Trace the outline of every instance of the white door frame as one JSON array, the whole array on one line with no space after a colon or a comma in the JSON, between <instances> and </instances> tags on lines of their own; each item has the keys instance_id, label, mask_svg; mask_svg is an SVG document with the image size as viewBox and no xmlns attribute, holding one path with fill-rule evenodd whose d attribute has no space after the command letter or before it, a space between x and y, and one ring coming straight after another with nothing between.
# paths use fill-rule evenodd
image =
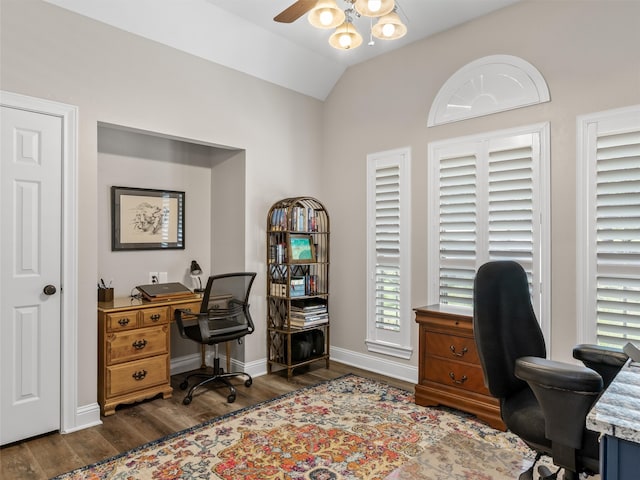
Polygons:
<instances>
[{"instance_id":1,"label":"white door frame","mask_svg":"<svg viewBox=\"0 0 640 480\"><path fill-rule=\"evenodd\" d=\"M62 235L61 264L61 348L60 429L61 433L67 433L88 426L79 420L77 386L78 379L77 344L78 292L77 288L78 276L77 184L77 144L78 110L75 106L4 91L0 91L0 104L13 108L60 117L62 121L62 206L61 229Z\"/></svg>"}]
</instances>

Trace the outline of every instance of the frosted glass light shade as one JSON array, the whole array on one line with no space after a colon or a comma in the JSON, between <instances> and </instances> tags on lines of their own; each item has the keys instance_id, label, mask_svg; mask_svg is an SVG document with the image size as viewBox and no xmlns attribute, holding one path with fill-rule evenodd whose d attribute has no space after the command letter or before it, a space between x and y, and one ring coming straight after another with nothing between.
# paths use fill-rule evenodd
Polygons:
<instances>
[{"instance_id":1,"label":"frosted glass light shade","mask_svg":"<svg viewBox=\"0 0 640 480\"><path fill-rule=\"evenodd\" d=\"M308 13L308 21L315 27L325 29L334 28L342 24L345 20L345 12L339 8L334 0L319 0L314 8Z\"/></svg>"},{"instance_id":2,"label":"frosted glass light shade","mask_svg":"<svg viewBox=\"0 0 640 480\"><path fill-rule=\"evenodd\" d=\"M400 19L397 13L392 12L380 18L376 24L372 28L372 34L377 38L387 40L394 40L403 37L407 32L407 28Z\"/></svg>"},{"instance_id":3,"label":"frosted glass light shade","mask_svg":"<svg viewBox=\"0 0 640 480\"><path fill-rule=\"evenodd\" d=\"M354 6L355 10L361 15L371 17L379 17L385 15L389 13L394 9L395 5L394 0L356 0ZM379 5L379 9L374 8Z\"/></svg>"},{"instance_id":4,"label":"frosted glass light shade","mask_svg":"<svg viewBox=\"0 0 640 480\"><path fill-rule=\"evenodd\" d=\"M357 31L353 23L346 21L341 25L340 25L330 37L329 42L331 46L337 49L344 50L354 49L361 45L363 40L361 35Z\"/></svg>"}]
</instances>

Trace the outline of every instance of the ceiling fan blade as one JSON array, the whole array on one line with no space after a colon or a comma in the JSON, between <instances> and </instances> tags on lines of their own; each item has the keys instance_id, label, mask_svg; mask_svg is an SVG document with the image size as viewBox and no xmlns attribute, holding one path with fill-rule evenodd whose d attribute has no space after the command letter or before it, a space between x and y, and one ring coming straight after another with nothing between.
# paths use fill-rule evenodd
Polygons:
<instances>
[{"instance_id":1,"label":"ceiling fan blade","mask_svg":"<svg viewBox=\"0 0 640 480\"><path fill-rule=\"evenodd\" d=\"M274 21L284 23L291 23L293 22L312 9L316 4L318 0L297 0L297 1L280 13L275 17L274 16Z\"/></svg>"}]
</instances>

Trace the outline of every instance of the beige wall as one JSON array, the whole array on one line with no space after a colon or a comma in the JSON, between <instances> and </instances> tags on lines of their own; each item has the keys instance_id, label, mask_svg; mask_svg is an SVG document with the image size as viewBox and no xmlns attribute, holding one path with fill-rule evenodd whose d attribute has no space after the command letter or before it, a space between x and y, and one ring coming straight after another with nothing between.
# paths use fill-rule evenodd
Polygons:
<instances>
[{"instance_id":1,"label":"beige wall","mask_svg":"<svg viewBox=\"0 0 640 480\"><path fill-rule=\"evenodd\" d=\"M246 234L234 245L244 262L244 269L258 271L252 307L258 328L246 341L246 362L262 359L266 354L264 317L265 221L270 204L281 198L302 193L316 195L322 124L322 103L318 101L135 36L36 0L1 0L0 89L79 106L79 205L78 405L90 405L96 401L97 353L96 310L96 281L98 277L98 192L98 168L97 125L101 122L246 150L244 190L246 194L243 222Z\"/></svg>"},{"instance_id":2,"label":"beige wall","mask_svg":"<svg viewBox=\"0 0 640 480\"><path fill-rule=\"evenodd\" d=\"M640 1L535 1L521 3L350 69L343 76L325 103L325 180L321 196L332 215L332 339L336 345L347 350L365 353L365 241L365 163L367 154L407 146L412 149L412 306L417 307L427 303L427 144L432 141L548 121L551 126L551 204L552 274L551 356L566 361L576 340L576 173L576 115L640 103ZM531 63L542 73L550 89L551 102L535 106L427 129L427 117L433 99L444 82L461 67L481 57L497 54L515 55ZM415 354L407 363L416 366Z\"/></svg>"},{"instance_id":3,"label":"beige wall","mask_svg":"<svg viewBox=\"0 0 640 480\"><path fill-rule=\"evenodd\" d=\"M212 239L229 246L229 257L212 248L212 264L241 257L245 269L258 271L252 307L258 330L247 339L245 361L252 362L266 357L264 320L265 216L272 202L282 197L308 193L321 199L331 214L332 246L331 272L332 344L346 351L365 354L365 164L366 154L409 145L412 150L412 305L419 306L426 302L427 143L431 141L545 121L551 121L552 301L552 357L564 358L576 339L575 276L575 115L640 103L640 32L637 27L640 1L527 1L348 70L324 104L312 99L104 25L37 0L1 0L0 89L79 106L79 260L78 405L96 402L96 367L95 283L98 276L98 167L97 124L103 122L244 150L221 160L219 172L245 170L244 196L229 191L229 198L244 200L244 232L237 242L216 230L225 226L212 221ZM517 55L536 66L548 82L552 99L550 103L429 129L425 125L430 105L440 87L458 68L478 58L495 54ZM213 218L216 207L217 171L212 173ZM405 364L416 367L416 354Z\"/></svg>"}]
</instances>

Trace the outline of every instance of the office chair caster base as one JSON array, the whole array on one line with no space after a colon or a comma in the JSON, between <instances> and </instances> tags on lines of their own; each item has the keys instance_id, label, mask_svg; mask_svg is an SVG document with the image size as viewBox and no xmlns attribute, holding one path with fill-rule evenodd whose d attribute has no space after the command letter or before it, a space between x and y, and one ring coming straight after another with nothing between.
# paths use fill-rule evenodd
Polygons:
<instances>
[{"instance_id":1,"label":"office chair caster base","mask_svg":"<svg viewBox=\"0 0 640 480\"><path fill-rule=\"evenodd\" d=\"M538 467L538 471L539 477L542 480L556 480L558 477L558 475L561 470L561 468L560 468L555 472L551 472L551 470L547 467L542 465ZM569 478L568 476L567 479Z\"/></svg>"},{"instance_id":2,"label":"office chair caster base","mask_svg":"<svg viewBox=\"0 0 640 480\"><path fill-rule=\"evenodd\" d=\"M250 387L252 384L252 379L250 376L244 383L245 387Z\"/></svg>"},{"instance_id":3,"label":"office chair caster base","mask_svg":"<svg viewBox=\"0 0 640 480\"><path fill-rule=\"evenodd\" d=\"M532 480L534 479L533 474L533 466L528 469L520 474L518 478L518 480Z\"/></svg>"},{"instance_id":4,"label":"office chair caster base","mask_svg":"<svg viewBox=\"0 0 640 480\"><path fill-rule=\"evenodd\" d=\"M189 405L191 403L192 399L192 398L188 396L184 398L182 403L185 405Z\"/></svg>"},{"instance_id":5,"label":"office chair caster base","mask_svg":"<svg viewBox=\"0 0 640 480\"><path fill-rule=\"evenodd\" d=\"M229 394L227 397L227 402L229 403L233 403L235 401L236 397L236 395L234 394Z\"/></svg>"},{"instance_id":6,"label":"office chair caster base","mask_svg":"<svg viewBox=\"0 0 640 480\"><path fill-rule=\"evenodd\" d=\"M180 382L179 388L182 390L186 390L188 387L189 386L188 381L187 382L186 380L181 383Z\"/></svg>"}]
</instances>

